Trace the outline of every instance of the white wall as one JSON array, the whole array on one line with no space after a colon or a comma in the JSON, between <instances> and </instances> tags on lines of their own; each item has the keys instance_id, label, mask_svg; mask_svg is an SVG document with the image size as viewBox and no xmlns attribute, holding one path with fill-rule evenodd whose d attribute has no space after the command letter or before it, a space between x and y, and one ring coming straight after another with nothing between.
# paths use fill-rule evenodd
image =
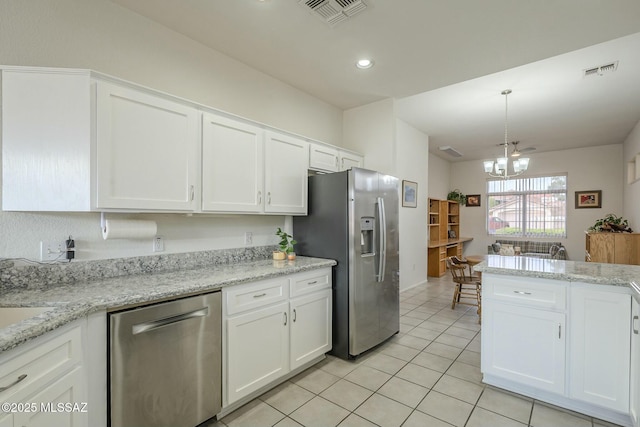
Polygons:
<instances>
[{"instance_id":1,"label":"white wall","mask_svg":"<svg viewBox=\"0 0 640 427\"><path fill-rule=\"evenodd\" d=\"M426 203L428 183L428 136L395 117L393 100L388 99L345 111L343 120L344 126L343 140L346 147L365 154L365 168L375 170L418 183L418 192L419 196L417 208L400 207L400 289L404 290L426 281L427 260L426 253L426 226L427 222Z\"/></svg>"},{"instance_id":2,"label":"white wall","mask_svg":"<svg viewBox=\"0 0 640 427\"><path fill-rule=\"evenodd\" d=\"M452 189L450 185L451 163L434 155L429 155L428 178L429 187L428 190L428 195L430 198L441 199L446 199L448 194Z\"/></svg>"},{"instance_id":3,"label":"white wall","mask_svg":"<svg viewBox=\"0 0 640 427\"><path fill-rule=\"evenodd\" d=\"M400 282L402 290L427 282L427 219L426 215L428 199L427 189L428 185L428 136L401 120L396 120L396 136L397 154L396 175L399 179L412 181L418 183L417 208L400 207L399 215L400 229Z\"/></svg>"},{"instance_id":4,"label":"white wall","mask_svg":"<svg viewBox=\"0 0 640 427\"><path fill-rule=\"evenodd\" d=\"M640 232L640 180L630 184L627 183L625 174L624 189L624 217L628 220L631 227L635 232ZM623 165L624 171L626 171L627 162L633 160L637 154L640 154L640 120L626 139L624 144Z\"/></svg>"},{"instance_id":5,"label":"white wall","mask_svg":"<svg viewBox=\"0 0 640 427\"><path fill-rule=\"evenodd\" d=\"M92 69L166 92L305 136L337 145L342 145L342 111L286 84L106 0L1 0L0 5L0 64ZM40 240L62 241L70 234L77 240L77 259L96 259L151 254L151 241L102 241L99 232L99 216L95 214L52 214L0 212L0 257L20 257L38 259ZM190 217L175 215L151 216L158 221L159 233L165 236L166 253L243 246L244 231L253 231L255 245L276 243L275 228L284 224L284 217L235 216L231 217Z\"/></svg>"},{"instance_id":6,"label":"white wall","mask_svg":"<svg viewBox=\"0 0 640 427\"><path fill-rule=\"evenodd\" d=\"M568 173L567 220L567 239L550 239L561 240L567 249L567 255L571 260L584 261L585 243L584 231L598 219L609 213L623 215L623 197L622 144L531 154L529 170L526 175L530 176L560 173ZM473 237L473 241L465 245L465 254L484 254L487 250L487 245L495 241L495 237L486 234L486 178L481 161L451 163L451 187L460 189L464 194L481 194L481 207L461 207L461 235ZM602 209L574 209L575 191L602 190Z\"/></svg>"},{"instance_id":7,"label":"white wall","mask_svg":"<svg viewBox=\"0 0 640 427\"><path fill-rule=\"evenodd\" d=\"M387 99L344 111L343 118L343 145L347 148L365 154L365 168L392 175L395 175L396 159L396 147L394 139L395 128L394 103L393 99Z\"/></svg>"}]
</instances>

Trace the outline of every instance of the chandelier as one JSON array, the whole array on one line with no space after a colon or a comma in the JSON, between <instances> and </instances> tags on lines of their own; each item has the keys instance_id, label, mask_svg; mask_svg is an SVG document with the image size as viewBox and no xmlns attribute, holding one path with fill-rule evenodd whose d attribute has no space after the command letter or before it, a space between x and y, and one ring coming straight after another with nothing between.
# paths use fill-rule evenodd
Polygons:
<instances>
[{"instance_id":1,"label":"chandelier","mask_svg":"<svg viewBox=\"0 0 640 427\"><path fill-rule=\"evenodd\" d=\"M504 142L499 145L504 146L504 156L493 160L484 161L484 171L491 177L507 179L520 175L527 170L529 163L529 158L521 158L517 159L512 162L513 173L509 175L508 168L508 149L509 145L508 138L508 95L513 92L509 89L506 89L500 93L505 96L505 111L504 134ZM514 143L514 153L517 152L519 156L516 143Z\"/></svg>"}]
</instances>

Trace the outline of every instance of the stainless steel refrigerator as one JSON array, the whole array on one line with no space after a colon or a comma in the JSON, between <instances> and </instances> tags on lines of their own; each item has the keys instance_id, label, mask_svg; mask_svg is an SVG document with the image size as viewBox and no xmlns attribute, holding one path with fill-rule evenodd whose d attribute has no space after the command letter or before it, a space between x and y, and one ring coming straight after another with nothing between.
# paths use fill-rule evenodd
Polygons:
<instances>
[{"instance_id":1,"label":"stainless steel refrigerator","mask_svg":"<svg viewBox=\"0 0 640 427\"><path fill-rule=\"evenodd\" d=\"M357 167L347 171L309 177L309 193L308 216L293 218L293 235L297 241L296 252L301 255L335 259L337 263L333 270L333 354L344 359L353 358L381 343L399 331L399 286L398 195L399 187L397 178Z\"/></svg>"}]
</instances>

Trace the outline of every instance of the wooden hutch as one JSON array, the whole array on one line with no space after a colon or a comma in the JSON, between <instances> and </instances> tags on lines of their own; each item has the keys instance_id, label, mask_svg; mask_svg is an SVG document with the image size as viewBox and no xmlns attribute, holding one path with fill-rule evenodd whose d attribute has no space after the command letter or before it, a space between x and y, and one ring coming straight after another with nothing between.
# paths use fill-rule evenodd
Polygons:
<instances>
[{"instance_id":1,"label":"wooden hutch","mask_svg":"<svg viewBox=\"0 0 640 427\"><path fill-rule=\"evenodd\" d=\"M429 198L428 211L428 232L429 236L428 245L428 276L440 277L446 273L446 258L450 256L455 256L462 257L463 247L463 243L473 239L466 237L460 237L460 207L458 202Z\"/></svg>"}]
</instances>

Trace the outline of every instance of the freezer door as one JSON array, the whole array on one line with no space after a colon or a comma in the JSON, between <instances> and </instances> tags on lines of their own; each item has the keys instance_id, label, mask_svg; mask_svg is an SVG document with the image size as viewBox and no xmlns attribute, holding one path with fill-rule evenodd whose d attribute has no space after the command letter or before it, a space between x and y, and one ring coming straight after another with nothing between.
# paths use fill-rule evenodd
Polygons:
<instances>
[{"instance_id":1,"label":"freezer door","mask_svg":"<svg viewBox=\"0 0 640 427\"><path fill-rule=\"evenodd\" d=\"M377 207L378 187L378 173L362 169L354 168L349 171L349 258L349 354L356 356L380 343L379 330L379 298L381 283L377 281L378 264L377 259L380 245L379 226Z\"/></svg>"}]
</instances>

